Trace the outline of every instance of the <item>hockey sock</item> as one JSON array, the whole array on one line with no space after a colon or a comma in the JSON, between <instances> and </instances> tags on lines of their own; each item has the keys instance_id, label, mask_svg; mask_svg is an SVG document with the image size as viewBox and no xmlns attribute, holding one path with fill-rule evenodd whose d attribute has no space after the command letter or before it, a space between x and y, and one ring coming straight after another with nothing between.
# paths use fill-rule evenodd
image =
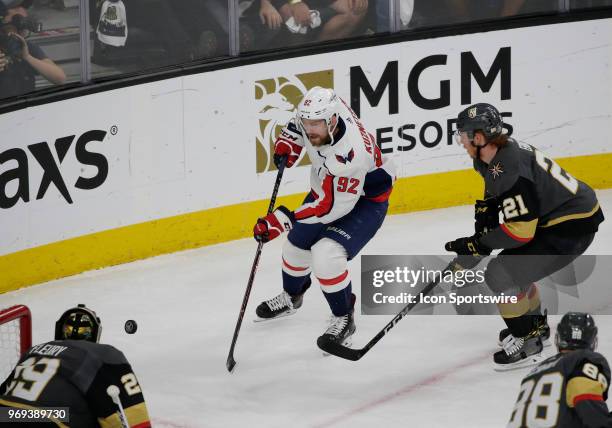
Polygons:
<instances>
[{"instance_id":1,"label":"hockey sock","mask_svg":"<svg viewBox=\"0 0 612 428\"><path fill-rule=\"evenodd\" d=\"M511 333L515 337L522 337L526 336L533 331L534 325L534 316L526 314L518 317L508 318L503 318Z\"/></svg>"},{"instance_id":2,"label":"hockey sock","mask_svg":"<svg viewBox=\"0 0 612 428\"><path fill-rule=\"evenodd\" d=\"M311 283L310 275L295 277L297 276L292 276L283 271L282 274L283 284L283 288L289 295L293 296L297 296L304 293L309 287Z\"/></svg>"},{"instance_id":3,"label":"hockey sock","mask_svg":"<svg viewBox=\"0 0 612 428\"><path fill-rule=\"evenodd\" d=\"M521 292L516 296L518 300L516 303L502 303L498 304L499 311L506 324L510 330L511 334L516 337L523 337L531 332L533 324L533 317L527 313L530 311L529 300L527 293Z\"/></svg>"},{"instance_id":4,"label":"hockey sock","mask_svg":"<svg viewBox=\"0 0 612 428\"><path fill-rule=\"evenodd\" d=\"M542 315L540 298L539 291L536 284L532 283L527 293L529 301L529 315L536 315L540 316Z\"/></svg>"},{"instance_id":5,"label":"hockey sock","mask_svg":"<svg viewBox=\"0 0 612 428\"><path fill-rule=\"evenodd\" d=\"M326 292L323 293L328 303L333 314L338 317L343 316L349 313L353 310L354 301L352 297L352 285L350 281L348 286L341 290L334 292L330 293Z\"/></svg>"}]
</instances>

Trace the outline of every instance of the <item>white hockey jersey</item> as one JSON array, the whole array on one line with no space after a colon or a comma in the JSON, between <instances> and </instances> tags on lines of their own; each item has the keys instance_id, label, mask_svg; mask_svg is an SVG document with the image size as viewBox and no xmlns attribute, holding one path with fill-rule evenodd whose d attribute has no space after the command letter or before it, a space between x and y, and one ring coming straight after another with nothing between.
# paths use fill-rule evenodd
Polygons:
<instances>
[{"instance_id":1,"label":"white hockey jersey","mask_svg":"<svg viewBox=\"0 0 612 428\"><path fill-rule=\"evenodd\" d=\"M310 182L314 201L301 206L294 212L296 221L307 223L330 223L344 216L350 212L361 196L379 202L388 201L396 175L394 166L391 158L384 158L373 136L369 134L357 116L345 102L341 99L337 133L332 144L316 147L309 142L307 135L303 135L303 142L312 164Z\"/></svg>"}]
</instances>

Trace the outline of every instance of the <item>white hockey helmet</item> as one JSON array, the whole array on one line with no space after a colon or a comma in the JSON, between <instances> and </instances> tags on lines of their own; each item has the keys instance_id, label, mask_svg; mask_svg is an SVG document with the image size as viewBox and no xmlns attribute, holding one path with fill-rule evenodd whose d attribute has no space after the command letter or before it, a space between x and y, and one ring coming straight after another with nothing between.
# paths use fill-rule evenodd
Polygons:
<instances>
[{"instance_id":1,"label":"white hockey helmet","mask_svg":"<svg viewBox=\"0 0 612 428\"><path fill-rule=\"evenodd\" d=\"M333 142L333 132L337 123L332 125L332 117L337 116L339 112L339 99L335 92L331 89L315 86L308 91L304 96L297 109L297 121L304 132L305 130L301 119L318 120L325 120L328 130Z\"/></svg>"}]
</instances>

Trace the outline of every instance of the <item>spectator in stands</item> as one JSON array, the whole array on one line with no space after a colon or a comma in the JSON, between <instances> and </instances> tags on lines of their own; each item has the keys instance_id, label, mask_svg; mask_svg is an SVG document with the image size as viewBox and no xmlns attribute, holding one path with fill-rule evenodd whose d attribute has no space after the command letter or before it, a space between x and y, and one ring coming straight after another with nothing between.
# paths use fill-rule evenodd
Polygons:
<instances>
[{"instance_id":1,"label":"spectator in stands","mask_svg":"<svg viewBox=\"0 0 612 428\"><path fill-rule=\"evenodd\" d=\"M271 49L292 44L285 36L283 41L279 36L280 33L285 31L284 21L277 8L268 0L241 0L239 3L239 18L240 27L239 31L240 39L240 51L245 52L257 49Z\"/></svg>"},{"instance_id":2,"label":"spectator in stands","mask_svg":"<svg viewBox=\"0 0 612 428\"><path fill-rule=\"evenodd\" d=\"M0 29L0 98L4 98L21 95L35 90L35 76L39 74L52 83L59 85L64 83L66 79L65 72L45 54L43 50L33 43L25 40L26 30L20 28L23 24L23 19L28 17L27 9L31 6L33 0L0 0L0 15L2 22Z\"/></svg>"},{"instance_id":3,"label":"spectator in stands","mask_svg":"<svg viewBox=\"0 0 612 428\"><path fill-rule=\"evenodd\" d=\"M173 2L175 12L180 23L190 39L192 44L195 48L195 54L197 58L207 58L222 55L227 55L229 52L228 17L228 4L227 0L181 0L180 4Z\"/></svg>"},{"instance_id":4,"label":"spectator in stands","mask_svg":"<svg viewBox=\"0 0 612 428\"><path fill-rule=\"evenodd\" d=\"M227 31L228 9L226 0L125 0L120 2L126 13L126 40L120 44L107 43L99 35L94 46L94 56L92 60L95 64L114 65L124 71L131 71L183 63L204 58L227 55L229 50L229 37ZM112 21L114 16L108 17L104 16L105 5L117 4L118 0L105 0L95 4L95 11L91 18L93 24L100 28L99 22Z\"/></svg>"},{"instance_id":5,"label":"spectator in stands","mask_svg":"<svg viewBox=\"0 0 612 428\"><path fill-rule=\"evenodd\" d=\"M434 1L428 0L415 0L413 5L406 1L400 0L400 7L402 12L408 5L413 6L410 23L406 24L402 19L402 28L413 28L427 26L435 26L507 17L537 12L554 11L558 9L558 0L540 0L528 2L524 0L438 0Z\"/></svg>"},{"instance_id":6,"label":"spectator in stands","mask_svg":"<svg viewBox=\"0 0 612 428\"><path fill-rule=\"evenodd\" d=\"M358 34L360 27L364 24L368 9L368 0L256 0L251 2L247 1L241 2L241 9L246 17L241 29L254 34L257 39L257 48L271 48L296 43L305 43L313 41L322 41L343 38ZM258 31L259 24L264 26L269 30L265 32ZM257 10L256 19L252 18ZM288 32L293 37L287 37Z\"/></svg>"},{"instance_id":7,"label":"spectator in stands","mask_svg":"<svg viewBox=\"0 0 612 428\"><path fill-rule=\"evenodd\" d=\"M294 28L300 27L302 29L315 27L321 25L321 30L316 39L320 41L349 37L354 34L360 23L364 22L368 8L368 0L288 0L271 0L278 10L286 23L292 19L295 26ZM316 14L311 13L311 9L319 12L320 23L318 20Z\"/></svg>"}]
</instances>

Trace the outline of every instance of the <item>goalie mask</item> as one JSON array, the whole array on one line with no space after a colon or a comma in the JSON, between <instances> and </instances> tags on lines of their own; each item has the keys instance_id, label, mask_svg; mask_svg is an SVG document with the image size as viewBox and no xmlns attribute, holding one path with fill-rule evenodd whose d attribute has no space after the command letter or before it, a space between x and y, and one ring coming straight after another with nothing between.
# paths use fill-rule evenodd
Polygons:
<instances>
[{"instance_id":1,"label":"goalie mask","mask_svg":"<svg viewBox=\"0 0 612 428\"><path fill-rule=\"evenodd\" d=\"M98 343L102 329L100 319L93 310L89 309L83 303L64 312L56 323L55 334L55 340L86 340L94 343Z\"/></svg>"},{"instance_id":2,"label":"goalie mask","mask_svg":"<svg viewBox=\"0 0 612 428\"><path fill-rule=\"evenodd\" d=\"M332 143L334 139L333 135L337 125L337 120L339 112L339 101L338 97L333 90L316 86L308 91L298 106L297 111L297 122L301 131L306 135L308 135L302 119L315 120L324 120ZM332 123L332 118L336 116L336 122Z\"/></svg>"}]
</instances>

